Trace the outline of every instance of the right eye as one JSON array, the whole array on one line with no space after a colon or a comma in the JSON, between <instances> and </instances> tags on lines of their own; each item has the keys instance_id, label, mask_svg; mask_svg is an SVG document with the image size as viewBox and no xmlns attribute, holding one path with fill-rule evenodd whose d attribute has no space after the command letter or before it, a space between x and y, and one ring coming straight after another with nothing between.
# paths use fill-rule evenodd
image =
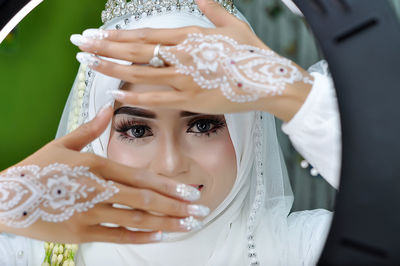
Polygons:
<instances>
[{"instance_id":1,"label":"right eye","mask_svg":"<svg viewBox=\"0 0 400 266\"><path fill-rule=\"evenodd\" d=\"M145 137L152 136L152 133L149 127L141 125L140 125L131 126L131 127L125 131L125 133L128 137L135 138L143 138Z\"/></svg>"}]
</instances>

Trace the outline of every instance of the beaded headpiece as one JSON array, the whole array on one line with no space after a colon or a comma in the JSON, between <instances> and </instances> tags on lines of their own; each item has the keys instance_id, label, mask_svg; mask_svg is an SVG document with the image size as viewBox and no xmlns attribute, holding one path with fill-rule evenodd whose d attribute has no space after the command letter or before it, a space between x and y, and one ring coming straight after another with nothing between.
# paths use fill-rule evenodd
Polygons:
<instances>
[{"instance_id":1,"label":"beaded headpiece","mask_svg":"<svg viewBox=\"0 0 400 266\"><path fill-rule=\"evenodd\" d=\"M143 17L164 13L176 11L185 11L193 13L201 14L201 11L199 10L195 0L130 0L128 3L127 0L108 0L105 6L105 10L101 14L103 24L104 23L109 22L115 18L122 17L126 15L134 16L137 21ZM236 10L233 3L233 0L214 0L227 10L230 14L235 14Z\"/></svg>"}]
</instances>

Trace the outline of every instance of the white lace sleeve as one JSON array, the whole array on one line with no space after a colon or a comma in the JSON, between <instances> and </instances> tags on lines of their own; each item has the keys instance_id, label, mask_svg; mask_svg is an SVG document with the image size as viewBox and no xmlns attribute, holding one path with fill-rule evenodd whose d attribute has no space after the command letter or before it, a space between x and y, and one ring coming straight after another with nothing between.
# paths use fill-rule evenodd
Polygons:
<instances>
[{"instance_id":1,"label":"white lace sleeve","mask_svg":"<svg viewBox=\"0 0 400 266\"><path fill-rule=\"evenodd\" d=\"M323 209L314 209L316 210L295 212L289 215L288 219L289 233L289 248L290 252L288 255L289 260L288 265L308 265L306 266L316 265L321 253L329 231L332 217L332 213Z\"/></svg>"},{"instance_id":2,"label":"white lace sleeve","mask_svg":"<svg viewBox=\"0 0 400 266\"><path fill-rule=\"evenodd\" d=\"M338 109L336 96L333 83L328 71L326 62L322 61L309 69L309 71L315 78L312 89L304 104L291 120L283 125L282 129L288 136L296 149L333 187L337 188L339 184L341 156L341 140L340 119Z\"/></svg>"}]
</instances>

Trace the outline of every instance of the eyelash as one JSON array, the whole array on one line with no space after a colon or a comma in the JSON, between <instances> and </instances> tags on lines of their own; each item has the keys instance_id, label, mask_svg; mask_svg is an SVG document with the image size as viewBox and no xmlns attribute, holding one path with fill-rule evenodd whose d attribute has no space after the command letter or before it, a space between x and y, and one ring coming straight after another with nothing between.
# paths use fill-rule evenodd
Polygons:
<instances>
[{"instance_id":1,"label":"eyelash","mask_svg":"<svg viewBox=\"0 0 400 266\"><path fill-rule=\"evenodd\" d=\"M203 118L199 117L201 118L196 118L190 121L189 122L187 126L189 127L187 131L185 132L195 134L195 136L205 136L210 137L211 134L216 134L222 129L226 126L225 121L222 120L216 117L217 118ZM212 124L213 126L214 127L206 132L198 132L188 131L191 129L196 126L197 123L201 123L200 122Z\"/></svg>"},{"instance_id":2,"label":"eyelash","mask_svg":"<svg viewBox=\"0 0 400 266\"><path fill-rule=\"evenodd\" d=\"M138 122L132 119L123 118L118 122L115 123L114 130L118 132L121 140L130 142L134 141L138 141L142 140L147 137L153 136L151 128L144 123ZM186 132L194 135L199 137L203 136L210 137L211 135L218 134L218 132L226 126L225 121L218 118L195 118L187 123L188 128ZM205 132L196 132L192 130L198 123L204 123L211 124L212 128ZM142 137L135 137L128 135L128 131L135 128L139 129L141 128L145 130L145 134L150 134Z\"/></svg>"},{"instance_id":3,"label":"eyelash","mask_svg":"<svg viewBox=\"0 0 400 266\"><path fill-rule=\"evenodd\" d=\"M144 134L149 134L146 132L150 132L151 135L148 135L152 136L151 128L146 125L147 124L141 123L131 119L124 118L117 122L114 127L114 130L118 132L121 140L130 142L139 141L148 136L147 136L143 137L135 137L129 136L127 132L135 128L142 128L144 129L146 133Z\"/></svg>"}]
</instances>

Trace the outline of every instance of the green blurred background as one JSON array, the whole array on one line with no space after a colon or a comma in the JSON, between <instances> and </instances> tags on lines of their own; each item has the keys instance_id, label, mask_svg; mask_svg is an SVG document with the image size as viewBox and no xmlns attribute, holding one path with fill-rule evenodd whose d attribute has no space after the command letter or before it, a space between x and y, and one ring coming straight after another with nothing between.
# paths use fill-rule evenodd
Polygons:
<instances>
[{"instance_id":1,"label":"green blurred background","mask_svg":"<svg viewBox=\"0 0 400 266\"><path fill-rule=\"evenodd\" d=\"M68 41L72 33L80 33L87 28L92 28L101 26L100 15L106 0L45 0L36 9L23 20L13 32L0 46L0 80L2 105L0 104L1 121L0 136L0 169L4 169L20 161L53 139L70 89L73 83L78 67L75 55L79 50ZM234 2L247 18L260 38L278 53L290 58L306 69L321 58L313 38L303 19L294 15L278 0L238 0ZM278 131L280 143L283 149L295 197L293 210L320 208L332 209L335 192L320 176L310 177L309 170L298 167L302 157L295 151L286 137ZM400 0L390 0L395 11L400 15Z\"/></svg>"},{"instance_id":2,"label":"green blurred background","mask_svg":"<svg viewBox=\"0 0 400 266\"><path fill-rule=\"evenodd\" d=\"M65 1L45 0L21 22L13 33L0 46L0 80L2 105L0 104L1 121L0 146L0 168L3 169L21 160L54 138L62 111L73 82L78 66L75 56L78 49L69 42L70 34L79 33L87 27L97 27L101 25L100 14L104 6L105 1L73 0Z\"/></svg>"}]
</instances>

